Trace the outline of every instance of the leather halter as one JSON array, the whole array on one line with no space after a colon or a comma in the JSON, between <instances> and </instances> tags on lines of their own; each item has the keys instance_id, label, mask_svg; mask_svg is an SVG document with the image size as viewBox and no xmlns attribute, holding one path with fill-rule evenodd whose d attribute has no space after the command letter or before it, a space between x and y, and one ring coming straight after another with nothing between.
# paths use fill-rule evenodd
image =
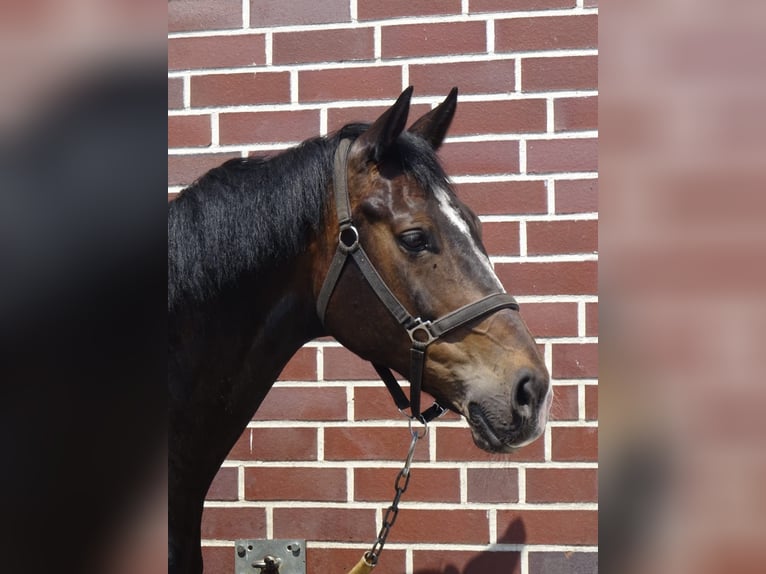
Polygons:
<instances>
[{"instance_id":1,"label":"leather halter","mask_svg":"<svg viewBox=\"0 0 766 574\"><path fill-rule=\"evenodd\" d=\"M420 397L427 347L433 342L451 331L476 319L506 308L518 311L519 307L514 298L506 293L494 293L431 321L412 316L388 287L373 265L360 243L358 231L352 222L347 180L347 161L351 140L342 139L334 156L334 177L335 203L339 226L338 246L329 268L317 300L317 311L320 322L324 324L328 303L348 259L352 258L371 288L393 316L407 332L411 340L409 381L411 385L409 401L390 369L382 365L373 363L374 367L386 385L400 411L410 408L412 418L427 422L443 414L447 410L436 403L424 412L420 412Z\"/></svg>"}]
</instances>

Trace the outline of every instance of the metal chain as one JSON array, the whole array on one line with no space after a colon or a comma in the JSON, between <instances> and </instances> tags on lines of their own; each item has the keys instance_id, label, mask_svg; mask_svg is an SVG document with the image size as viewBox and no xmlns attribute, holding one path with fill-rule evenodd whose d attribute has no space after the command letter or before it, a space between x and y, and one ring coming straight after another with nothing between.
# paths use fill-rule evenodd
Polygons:
<instances>
[{"instance_id":1,"label":"metal chain","mask_svg":"<svg viewBox=\"0 0 766 574\"><path fill-rule=\"evenodd\" d=\"M403 467L399 472L395 481L395 495L383 518L382 526L372 547L364 556L365 561L372 567L376 566L391 529L395 523L398 515L399 510L398 506L402 496L407 489L411 476L410 469L414 454L417 441L427 435L428 431L427 423L424 423L424 429L420 432L413 427L413 418L410 418L409 429L412 437L408 453Z\"/></svg>"}]
</instances>

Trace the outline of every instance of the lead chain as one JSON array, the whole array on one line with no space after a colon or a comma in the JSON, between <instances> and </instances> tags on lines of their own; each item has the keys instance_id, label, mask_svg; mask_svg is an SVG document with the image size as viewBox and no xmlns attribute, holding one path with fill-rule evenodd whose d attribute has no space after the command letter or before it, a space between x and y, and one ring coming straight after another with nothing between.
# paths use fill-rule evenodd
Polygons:
<instances>
[{"instance_id":1,"label":"lead chain","mask_svg":"<svg viewBox=\"0 0 766 574\"><path fill-rule=\"evenodd\" d=\"M414 454L417 441L427 435L428 429L427 424L421 432L413 428L413 420L411 417L410 422L411 444L403 467L398 474L395 483L395 495L392 503L386 511L379 534L371 549L365 553L364 558L367 563L372 567L376 566L391 529L395 523L398 515L399 510L398 506L402 496L407 489L411 476L410 469Z\"/></svg>"}]
</instances>

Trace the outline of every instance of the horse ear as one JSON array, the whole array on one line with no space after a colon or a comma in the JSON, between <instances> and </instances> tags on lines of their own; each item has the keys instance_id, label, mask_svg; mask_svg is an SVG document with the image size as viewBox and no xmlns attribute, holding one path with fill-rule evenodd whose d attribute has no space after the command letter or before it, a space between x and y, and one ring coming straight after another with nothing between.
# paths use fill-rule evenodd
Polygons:
<instances>
[{"instance_id":1,"label":"horse ear","mask_svg":"<svg viewBox=\"0 0 766 574\"><path fill-rule=\"evenodd\" d=\"M423 138L431 144L434 149L438 149L442 143L450 126L456 110L458 89L454 86L443 102L420 118L410 127L408 131L416 134Z\"/></svg>"},{"instance_id":2,"label":"horse ear","mask_svg":"<svg viewBox=\"0 0 766 574\"><path fill-rule=\"evenodd\" d=\"M357 140L365 149L371 159L376 162L380 161L385 152L396 140L403 131L406 125L413 89L411 85L402 92L394 104L379 117Z\"/></svg>"}]
</instances>

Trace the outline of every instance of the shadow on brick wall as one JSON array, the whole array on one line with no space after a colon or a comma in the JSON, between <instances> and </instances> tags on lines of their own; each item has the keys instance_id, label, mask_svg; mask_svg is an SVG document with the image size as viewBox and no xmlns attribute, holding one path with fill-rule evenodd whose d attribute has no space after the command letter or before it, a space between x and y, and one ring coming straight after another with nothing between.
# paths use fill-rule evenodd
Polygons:
<instances>
[{"instance_id":1,"label":"shadow on brick wall","mask_svg":"<svg viewBox=\"0 0 766 574\"><path fill-rule=\"evenodd\" d=\"M494 572L501 572L512 574L521 572L520 559L520 553L516 551L495 551L489 550L474 555L466 562L462 563L462 567L451 563L443 567L431 567L415 570L415 574L486 574ZM508 527L505 533L498 539L505 540L512 540L516 543L523 544L526 540L526 530L522 520L518 517ZM452 556L447 555L441 560L445 562L453 562ZM459 554L453 561L459 561Z\"/></svg>"}]
</instances>

